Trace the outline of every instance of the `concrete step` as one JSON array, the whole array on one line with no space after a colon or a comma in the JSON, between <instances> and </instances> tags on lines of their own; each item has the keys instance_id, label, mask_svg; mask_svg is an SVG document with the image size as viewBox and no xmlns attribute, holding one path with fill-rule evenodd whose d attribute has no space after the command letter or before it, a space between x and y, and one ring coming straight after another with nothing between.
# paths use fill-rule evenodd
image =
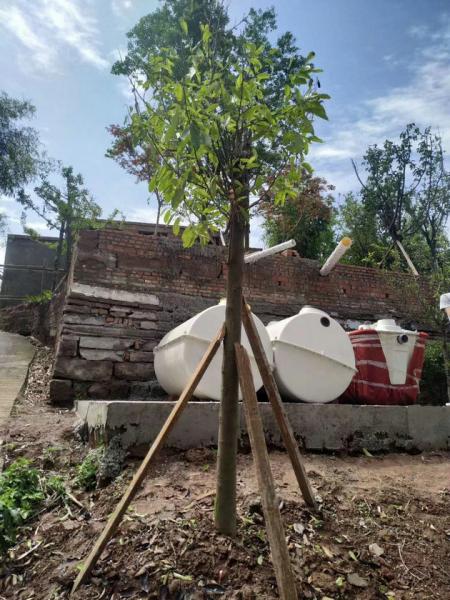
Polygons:
<instances>
[{"instance_id":1,"label":"concrete step","mask_svg":"<svg viewBox=\"0 0 450 600\"><path fill-rule=\"evenodd\" d=\"M372 452L385 451L403 451L446 450L450 448L450 406L360 406L348 405L285 403L285 409L301 448L314 451L360 451L364 448ZM119 435L124 448L135 451L145 449L153 441L173 407L174 401L109 401L87 400L77 402L77 412L87 426L92 440L103 440L107 443L114 435ZM194 401L189 403L168 439L167 446L182 449L205 446L216 446L219 414L219 402ZM283 447L278 427L269 403L259 403L267 440L276 447ZM243 411L241 406L240 423L240 436L244 442L246 434Z\"/></svg>"}]
</instances>

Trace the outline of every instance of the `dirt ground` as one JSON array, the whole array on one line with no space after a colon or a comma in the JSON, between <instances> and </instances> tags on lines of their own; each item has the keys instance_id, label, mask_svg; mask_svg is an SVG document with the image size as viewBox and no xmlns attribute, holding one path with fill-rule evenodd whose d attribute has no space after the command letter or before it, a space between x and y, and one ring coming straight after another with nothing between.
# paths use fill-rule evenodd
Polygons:
<instances>
[{"instance_id":1,"label":"dirt ground","mask_svg":"<svg viewBox=\"0 0 450 600\"><path fill-rule=\"evenodd\" d=\"M431 453L418 455L342 456L309 454L304 457L307 471L321 504L320 513L312 514L304 505L286 454L278 451L270 453L292 564L297 578L299 597L319 600L340 599L450 599L450 453ZM161 600L252 599L273 599L278 597L257 490L251 454L240 454L238 468L239 532L234 541L215 533L213 523L215 450L195 449L183 453L167 450L161 454L118 531L105 550L89 582L72 597L77 600L157 598ZM120 477L106 487L87 493L74 485L76 469L88 450L74 435L75 413L50 408L46 403L51 352L40 348L31 370L28 388L1 436L6 466L18 456L27 456L46 471L63 475L68 488L84 509L72 503L43 510L20 532L19 541L0 566L0 599L67 599L78 567L89 552L139 463L130 459Z\"/></svg>"}]
</instances>

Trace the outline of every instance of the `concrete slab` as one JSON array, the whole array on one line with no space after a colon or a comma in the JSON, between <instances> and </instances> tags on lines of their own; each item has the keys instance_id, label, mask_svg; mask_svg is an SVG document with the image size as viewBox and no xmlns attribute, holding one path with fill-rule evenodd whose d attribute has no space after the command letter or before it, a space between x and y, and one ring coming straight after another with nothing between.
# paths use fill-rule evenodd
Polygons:
<instances>
[{"instance_id":1,"label":"concrete slab","mask_svg":"<svg viewBox=\"0 0 450 600\"><path fill-rule=\"evenodd\" d=\"M295 403L286 403L285 408L300 446L308 450L321 451L356 451L365 448L370 451L441 450L450 448L450 407L416 406L412 407L388 406L310 405ZM166 401L78 401L77 412L86 423L92 440L102 439L107 443L114 435L119 435L125 448L134 450L146 448L153 441L175 403ZM194 447L217 445L217 437L219 406L217 402L196 402L189 403L168 439L166 446L183 449ZM281 437L270 404L260 402L260 407L267 440L275 446L282 446ZM241 409L240 420L240 434L242 440L246 435L244 417Z\"/></svg>"},{"instance_id":2,"label":"concrete slab","mask_svg":"<svg viewBox=\"0 0 450 600\"><path fill-rule=\"evenodd\" d=\"M28 371L29 365L34 355L35 350L28 338L16 334L12 334L0 331L0 426L3 425L9 416L13 405L25 381Z\"/></svg>"}]
</instances>

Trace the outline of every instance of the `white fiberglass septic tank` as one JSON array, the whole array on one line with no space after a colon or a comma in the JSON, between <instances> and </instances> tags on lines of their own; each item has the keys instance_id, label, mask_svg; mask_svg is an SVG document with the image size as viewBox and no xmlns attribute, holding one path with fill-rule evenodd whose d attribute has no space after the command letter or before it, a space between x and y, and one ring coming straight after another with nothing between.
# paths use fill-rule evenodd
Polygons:
<instances>
[{"instance_id":1,"label":"white fiberglass septic tank","mask_svg":"<svg viewBox=\"0 0 450 600\"><path fill-rule=\"evenodd\" d=\"M406 330L397 325L394 319L380 319L375 324L367 325L361 325L358 330L364 330L368 329L377 331L378 335L385 358L389 374L390 383L394 385L404 385L406 381L409 363L412 357L419 333L415 331Z\"/></svg>"},{"instance_id":2,"label":"white fiberglass septic tank","mask_svg":"<svg viewBox=\"0 0 450 600\"><path fill-rule=\"evenodd\" d=\"M339 397L347 388L356 372L354 352L350 341L343 328L325 312L311 307L303 307L298 314L280 321L269 323L267 328L272 345L275 369L274 374L281 393L286 397L311 403L327 403Z\"/></svg>"},{"instance_id":3,"label":"white fiberglass septic tank","mask_svg":"<svg viewBox=\"0 0 450 600\"><path fill-rule=\"evenodd\" d=\"M170 331L162 339L154 351L154 364L156 376L160 384L167 393L173 395L180 395L206 351L211 341L215 337L225 320L225 302L223 299L218 305L208 308ZM221 394L223 350L223 345L221 345L197 387L194 395L199 398L215 400L220 400ZM263 384L247 336L242 328L241 342L249 354L254 383L257 391ZM270 364L272 364L272 351L270 341L266 329L260 320L253 314L253 319Z\"/></svg>"}]
</instances>

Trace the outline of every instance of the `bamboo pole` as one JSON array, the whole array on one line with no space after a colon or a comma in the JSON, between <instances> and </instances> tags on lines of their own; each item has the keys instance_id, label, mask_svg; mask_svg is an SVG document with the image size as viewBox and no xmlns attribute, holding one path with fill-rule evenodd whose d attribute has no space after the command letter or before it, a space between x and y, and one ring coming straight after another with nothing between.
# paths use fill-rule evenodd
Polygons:
<instances>
[{"instance_id":1,"label":"bamboo pole","mask_svg":"<svg viewBox=\"0 0 450 600\"><path fill-rule=\"evenodd\" d=\"M106 545L114 534L121 521L124 514L148 472L151 462L167 438L189 400L193 395L199 383L220 345L225 333L225 325L220 330L209 346L193 374L188 384L180 396L170 414L141 464L133 479L113 513L103 531L97 540L91 552L86 560L73 585L71 595L85 582L102 553Z\"/></svg>"},{"instance_id":2,"label":"bamboo pole","mask_svg":"<svg viewBox=\"0 0 450 600\"><path fill-rule=\"evenodd\" d=\"M247 352L240 344L235 344L235 348L240 384L243 396L247 427L254 459L255 467L272 559L273 566L277 583L280 600L298 600L295 580L292 570L277 498L266 445L264 435L263 427Z\"/></svg>"},{"instance_id":3,"label":"bamboo pole","mask_svg":"<svg viewBox=\"0 0 450 600\"><path fill-rule=\"evenodd\" d=\"M293 431L285 411L282 400L258 333L253 321L250 310L243 297L242 321L263 381L264 385L281 433L283 441L291 461L298 484L307 505L313 510L317 510L317 506L312 489L307 476Z\"/></svg>"}]
</instances>

